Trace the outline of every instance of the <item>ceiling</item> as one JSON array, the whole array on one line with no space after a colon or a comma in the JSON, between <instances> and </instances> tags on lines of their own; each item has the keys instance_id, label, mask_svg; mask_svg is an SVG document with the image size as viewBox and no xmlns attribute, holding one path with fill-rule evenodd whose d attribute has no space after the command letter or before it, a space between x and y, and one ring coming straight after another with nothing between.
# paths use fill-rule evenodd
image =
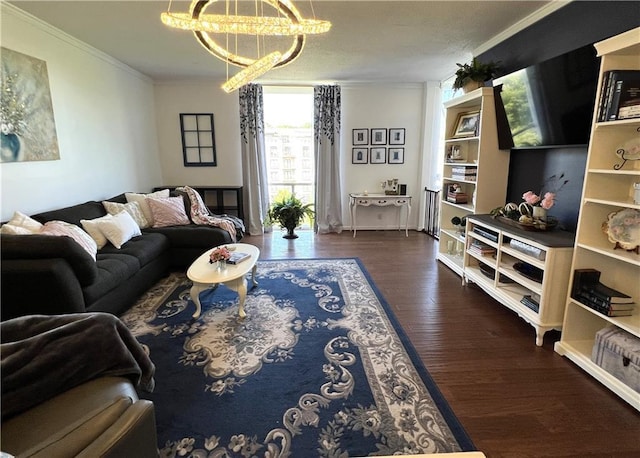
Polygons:
<instances>
[{"instance_id":1,"label":"ceiling","mask_svg":"<svg viewBox=\"0 0 640 458\"><path fill-rule=\"evenodd\" d=\"M455 73L455 62L467 62L474 51L535 12L553 11L551 1L443 1L423 0L403 1L315 0L312 5L316 18L332 21L332 28L327 34L310 36L300 57L289 65L269 72L258 81L263 82L300 84L312 82L390 82L405 83L443 80ZM103 0L79 1L49 1L11 0L12 4L74 37L100 50L157 81L192 79L225 79L237 71L236 67L227 68L225 64L205 51L197 42L192 33L165 27L160 20L160 14L167 9L170 0L122 1ZM173 0L171 12L188 12L190 1ZM296 0L296 5L305 17L312 17L309 0Z\"/></svg>"}]
</instances>

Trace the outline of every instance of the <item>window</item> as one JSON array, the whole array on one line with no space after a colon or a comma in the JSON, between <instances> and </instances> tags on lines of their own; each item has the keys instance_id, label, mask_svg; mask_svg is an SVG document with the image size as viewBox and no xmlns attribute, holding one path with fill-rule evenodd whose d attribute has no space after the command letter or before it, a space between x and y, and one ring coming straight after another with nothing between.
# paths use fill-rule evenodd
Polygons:
<instances>
[{"instance_id":1,"label":"window","mask_svg":"<svg viewBox=\"0 0 640 458\"><path fill-rule=\"evenodd\" d=\"M214 126L213 114L186 114L180 114L180 120L183 150L183 158L184 166L217 166L216 156Z\"/></svg>"},{"instance_id":2,"label":"window","mask_svg":"<svg viewBox=\"0 0 640 458\"><path fill-rule=\"evenodd\" d=\"M313 156L313 88L264 87L263 91L266 151L269 156L266 161L269 179L269 197L272 202L279 192L286 191L292 192L305 203L314 203L315 184L314 180L315 174Z\"/></svg>"}]
</instances>

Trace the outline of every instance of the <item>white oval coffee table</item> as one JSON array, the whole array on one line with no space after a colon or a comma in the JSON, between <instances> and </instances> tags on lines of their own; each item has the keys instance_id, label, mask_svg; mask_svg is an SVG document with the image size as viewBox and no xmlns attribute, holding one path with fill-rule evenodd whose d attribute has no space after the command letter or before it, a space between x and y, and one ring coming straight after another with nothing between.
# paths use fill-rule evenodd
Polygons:
<instances>
[{"instance_id":1,"label":"white oval coffee table","mask_svg":"<svg viewBox=\"0 0 640 458\"><path fill-rule=\"evenodd\" d=\"M194 283L190 291L190 296L196 306L196 310L192 317L195 319L199 318L201 311L201 305L199 296L201 292L212 287L215 288L222 283L239 294L239 318L245 318L244 304L247 291L247 284L245 276L252 269L252 288L258 285L256 278L257 263L260 253L259 249L252 245L240 243L221 245L227 247L233 252L238 252L250 254L249 258L235 265L228 264L224 270L218 270L215 265L209 262L210 253L217 247L212 248L208 250L196 259L187 270L187 277Z\"/></svg>"}]
</instances>

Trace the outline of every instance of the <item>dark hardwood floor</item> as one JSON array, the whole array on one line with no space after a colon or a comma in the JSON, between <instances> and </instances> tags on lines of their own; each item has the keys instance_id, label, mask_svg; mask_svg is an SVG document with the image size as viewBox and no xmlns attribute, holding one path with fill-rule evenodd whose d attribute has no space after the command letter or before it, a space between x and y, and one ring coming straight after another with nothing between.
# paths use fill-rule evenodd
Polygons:
<instances>
[{"instance_id":1,"label":"dark hardwood floor","mask_svg":"<svg viewBox=\"0 0 640 458\"><path fill-rule=\"evenodd\" d=\"M317 235L309 231L301 231L297 240L284 240L279 232L262 236L247 236L242 241L260 247L262 259L359 257L375 283L392 308L428 370L478 449L491 457L640 457L640 414L634 409L571 362L553 351L553 343L559 339L559 332L547 332L542 348L535 346L535 330L516 315L473 285L462 287L460 278L435 259L438 242L424 233L387 231L359 231L355 240L350 233Z\"/></svg>"}]
</instances>

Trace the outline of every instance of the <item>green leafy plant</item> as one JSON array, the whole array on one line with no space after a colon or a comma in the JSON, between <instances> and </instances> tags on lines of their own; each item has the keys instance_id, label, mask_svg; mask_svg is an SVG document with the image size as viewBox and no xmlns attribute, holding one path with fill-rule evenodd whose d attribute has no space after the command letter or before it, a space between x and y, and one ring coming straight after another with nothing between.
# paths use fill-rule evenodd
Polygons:
<instances>
[{"instance_id":1,"label":"green leafy plant","mask_svg":"<svg viewBox=\"0 0 640 458\"><path fill-rule=\"evenodd\" d=\"M499 64L495 62L481 63L475 57L470 64L455 64L459 67L456 73L456 78L453 84L453 89L460 89L472 81L483 82L493 78L496 75L499 68Z\"/></svg>"},{"instance_id":2,"label":"green leafy plant","mask_svg":"<svg viewBox=\"0 0 640 458\"><path fill-rule=\"evenodd\" d=\"M299 226L303 219L306 217L313 219L315 215L313 208L313 204L305 204L292 193L286 192L277 196L275 200L271 205L267 215L266 223L272 225L276 223L287 230L285 238L297 238L294 232L295 228Z\"/></svg>"}]
</instances>

